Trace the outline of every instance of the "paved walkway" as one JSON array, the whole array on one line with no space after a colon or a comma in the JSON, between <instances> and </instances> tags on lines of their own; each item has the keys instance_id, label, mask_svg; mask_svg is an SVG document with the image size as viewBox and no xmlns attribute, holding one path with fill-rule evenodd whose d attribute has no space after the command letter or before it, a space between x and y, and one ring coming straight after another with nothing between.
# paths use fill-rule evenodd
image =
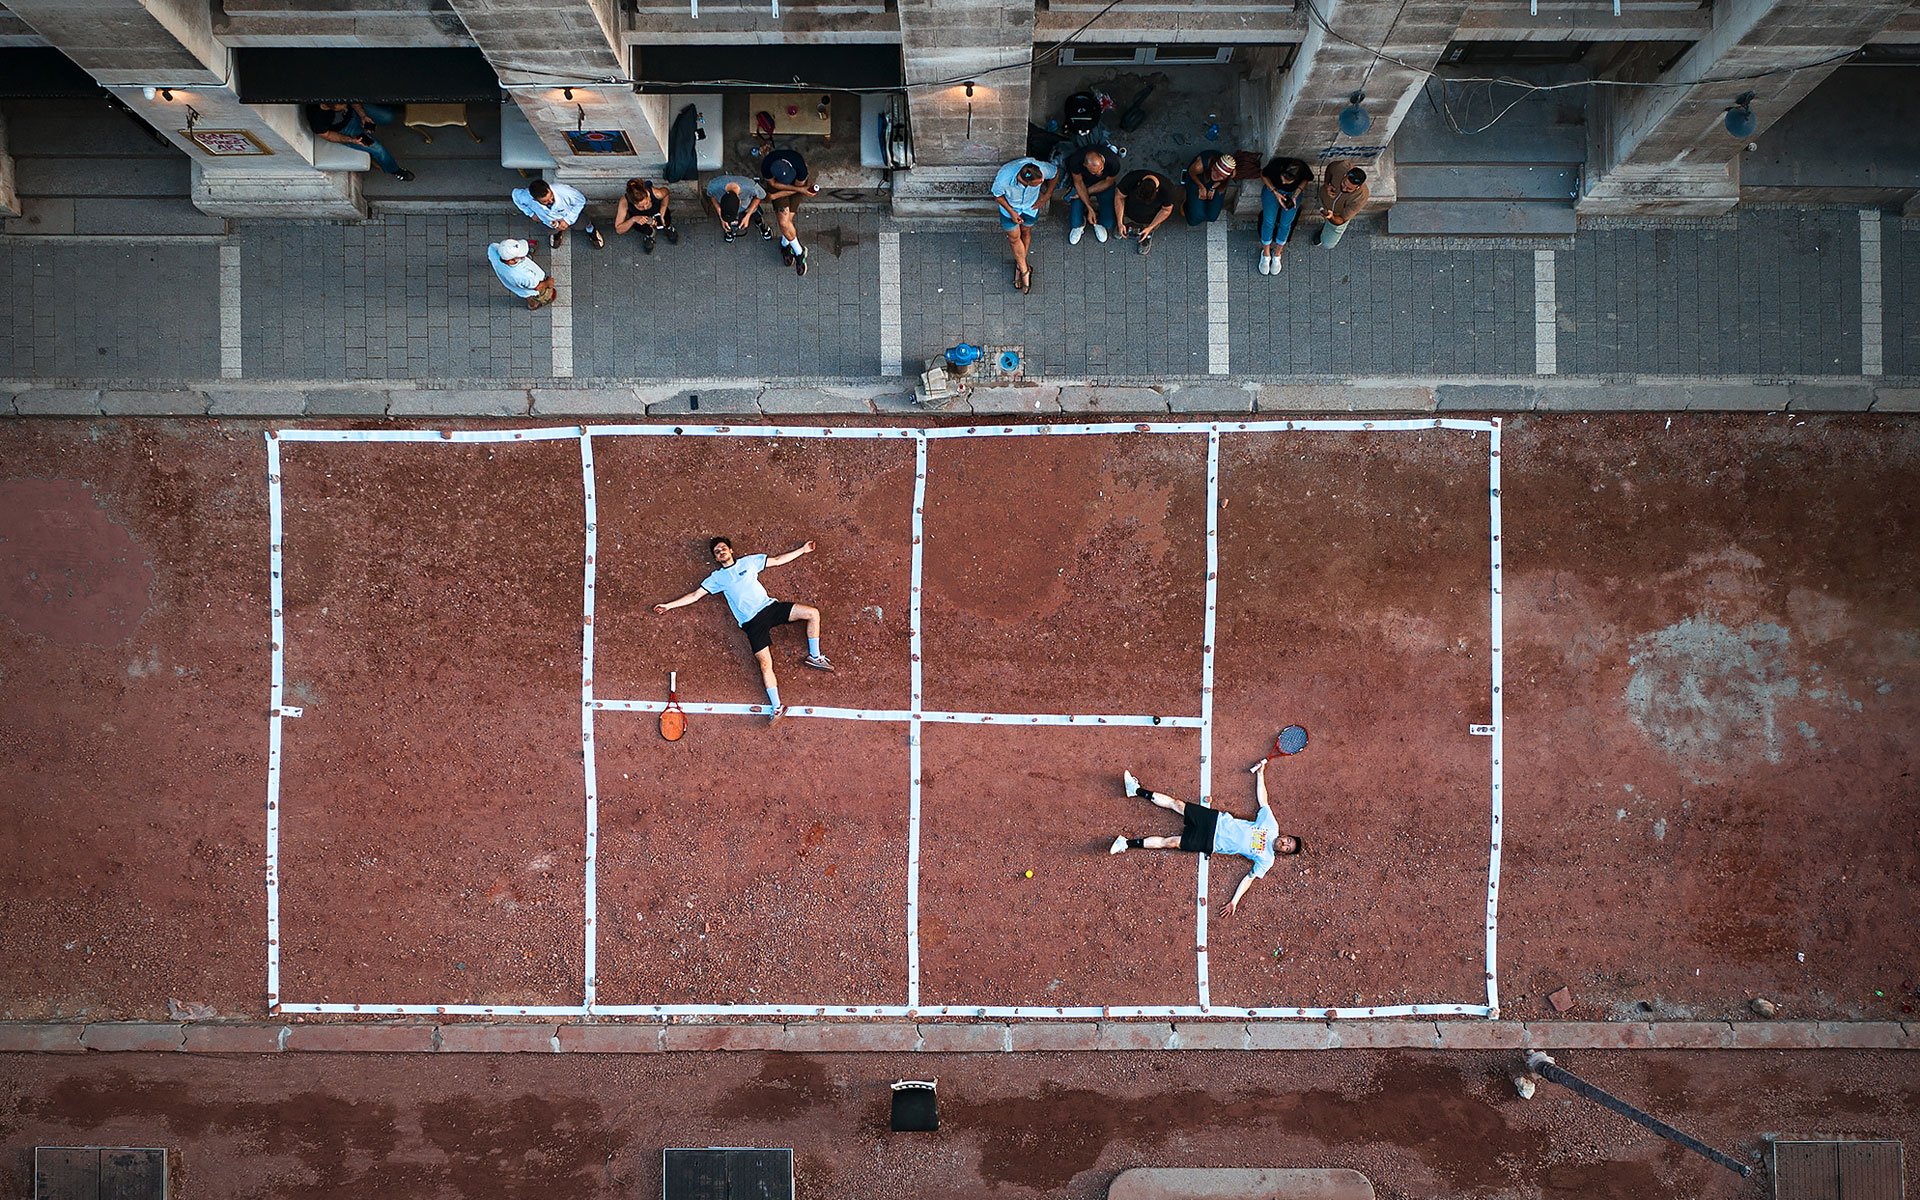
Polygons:
<instances>
[{"instance_id":1,"label":"paved walkway","mask_svg":"<svg viewBox=\"0 0 1920 1200\"><path fill-rule=\"evenodd\" d=\"M1303 228L1276 279L1257 274L1255 234L1245 226L1166 230L1146 258L1121 241L1067 246L1059 220L1045 223L1036 244L1036 286L1029 296L1012 291L1005 242L991 225L902 226L868 212L808 210L812 270L803 280L782 269L771 242L721 243L708 223L692 221L684 242L647 257L631 238L535 252L562 282L563 304L532 314L497 286L483 254L487 241L528 231L515 213L399 215L361 225L239 221L225 238L142 240L0 238L0 395L49 390L254 385L607 388L660 385L693 380L788 387L860 383L899 393L921 360L960 339L1023 350L1029 377L1050 383L1300 385L1354 380L1540 387L1645 381L1853 385L1841 407L1871 407L1879 389L1911 389L1920 366L1920 223L1864 209L1758 209L1717 220L1592 224L1571 240L1388 238L1364 222L1334 251L1316 248ZM23 402L20 412L115 410L112 401ZM1481 407L1532 407L1514 394L1482 393ZM1293 406L1336 408L1296 394Z\"/></svg>"}]
</instances>

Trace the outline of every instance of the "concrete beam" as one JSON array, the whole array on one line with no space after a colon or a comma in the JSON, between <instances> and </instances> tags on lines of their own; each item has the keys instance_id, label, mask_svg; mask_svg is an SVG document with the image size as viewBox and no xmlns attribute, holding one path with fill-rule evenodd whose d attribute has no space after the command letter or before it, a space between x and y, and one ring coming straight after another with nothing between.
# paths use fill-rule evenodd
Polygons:
<instances>
[{"instance_id":1,"label":"concrete beam","mask_svg":"<svg viewBox=\"0 0 1920 1200\"><path fill-rule=\"evenodd\" d=\"M22 212L17 192L15 163L9 151L8 132L4 113L0 113L0 215L18 217Z\"/></svg>"},{"instance_id":2,"label":"concrete beam","mask_svg":"<svg viewBox=\"0 0 1920 1200\"><path fill-rule=\"evenodd\" d=\"M1822 0L1729 0L1717 8L1714 28L1660 77L1662 83L1683 84L1696 80L1753 78L1740 82L1634 89L1597 89L1590 111L1591 144L1584 193L1576 205L1583 215L1653 214L1707 216L1725 214L1738 202L1738 156L1748 143L1725 132L1723 115L1742 92L1753 91L1758 136L1836 70L1844 56L1865 44L1908 9L1907 0L1861 0L1841 5ZM1754 74L1804 64L1804 68L1790 73Z\"/></svg>"}]
</instances>

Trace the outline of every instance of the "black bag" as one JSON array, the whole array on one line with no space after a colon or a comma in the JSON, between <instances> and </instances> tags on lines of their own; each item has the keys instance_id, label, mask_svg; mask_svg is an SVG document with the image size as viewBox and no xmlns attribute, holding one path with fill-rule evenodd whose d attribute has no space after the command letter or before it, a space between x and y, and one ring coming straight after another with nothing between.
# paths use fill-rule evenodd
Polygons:
<instances>
[{"instance_id":1,"label":"black bag","mask_svg":"<svg viewBox=\"0 0 1920 1200\"><path fill-rule=\"evenodd\" d=\"M1092 130L1102 116L1098 98L1091 92L1075 92L1067 98L1064 108L1063 128L1070 135L1084 134Z\"/></svg>"},{"instance_id":2,"label":"black bag","mask_svg":"<svg viewBox=\"0 0 1920 1200\"><path fill-rule=\"evenodd\" d=\"M1064 139L1060 135L1030 123L1026 143L1026 155L1044 162L1050 160L1056 148Z\"/></svg>"},{"instance_id":3,"label":"black bag","mask_svg":"<svg viewBox=\"0 0 1920 1200\"><path fill-rule=\"evenodd\" d=\"M697 178L698 172L698 155L696 143L696 129L699 114L695 105L690 103L683 107L676 117L670 131L668 149L669 155L664 174L665 179L670 182Z\"/></svg>"}]
</instances>

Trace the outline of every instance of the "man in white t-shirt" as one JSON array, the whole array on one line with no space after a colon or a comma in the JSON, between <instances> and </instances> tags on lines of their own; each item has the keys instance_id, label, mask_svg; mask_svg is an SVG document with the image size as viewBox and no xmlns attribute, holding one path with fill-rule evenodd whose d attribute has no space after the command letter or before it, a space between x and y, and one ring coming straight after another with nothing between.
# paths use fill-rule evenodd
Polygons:
<instances>
[{"instance_id":1,"label":"man in white t-shirt","mask_svg":"<svg viewBox=\"0 0 1920 1200\"><path fill-rule=\"evenodd\" d=\"M772 599L758 579L763 569L784 565L816 550L812 540L792 551L772 557L761 553L737 558L729 539L715 536L708 545L718 569L710 573L696 589L672 601L653 605L656 615L697 602L708 595L719 594L725 598L733 618L746 633L767 692L773 722L784 715L771 655L771 632L777 625L806 621L808 652L802 662L815 669L832 672L834 666L820 651L820 611L812 606Z\"/></svg>"},{"instance_id":2,"label":"man in white t-shirt","mask_svg":"<svg viewBox=\"0 0 1920 1200\"><path fill-rule=\"evenodd\" d=\"M1142 787L1130 771L1122 772L1125 793L1182 815L1184 828L1177 837L1116 838L1110 847L1112 855L1139 848L1183 850L1205 854L1235 854L1252 860L1253 869L1240 881L1226 908L1231 914L1254 881L1268 873L1278 855L1296 855L1302 852L1302 841L1296 836L1280 834L1269 802L1263 761L1255 769L1258 814L1254 821L1247 821L1198 803L1187 803Z\"/></svg>"}]
</instances>

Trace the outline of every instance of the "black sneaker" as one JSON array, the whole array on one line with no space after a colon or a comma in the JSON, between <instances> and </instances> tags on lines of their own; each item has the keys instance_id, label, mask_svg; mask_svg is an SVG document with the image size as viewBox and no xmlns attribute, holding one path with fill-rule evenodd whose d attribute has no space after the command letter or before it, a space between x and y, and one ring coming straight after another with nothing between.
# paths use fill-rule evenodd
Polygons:
<instances>
[{"instance_id":1,"label":"black sneaker","mask_svg":"<svg viewBox=\"0 0 1920 1200\"><path fill-rule=\"evenodd\" d=\"M588 237L597 250L605 247L605 238L597 228L588 229Z\"/></svg>"},{"instance_id":2,"label":"black sneaker","mask_svg":"<svg viewBox=\"0 0 1920 1200\"><path fill-rule=\"evenodd\" d=\"M763 221L757 221L760 233L763 240L773 240L774 235L770 227Z\"/></svg>"},{"instance_id":3,"label":"black sneaker","mask_svg":"<svg viewBox=\"0 0 1920 1200\"><path fill-rule=\"evenodd\" d=\"M735 232L729 229L724 232L724 241L729 244L734 242L737 236Z\"/></svg>"},{"instance_id":4,"label":"black sneaker","mask_svg":"<svg viewBox=\"0 0 1920 1200\"><path fill-rule=\"evenodd\" d=\"M407 169L400 169L395 176L400 182L412 182L416 177L415 173Z\"/></svg>"},{"instance_id":5,"label":"black sneaker","mask_svg":"<svg viewBox=\"0 0 1920 1200\"><path fill-rule=\"evenodd\" d=\"M550 247L556 249L560 247L563 243L564 237L564 232L560 231L552 232L550 240Z\"/></svg>"},{"instance_id":6,"label":"black sneaker","mask_svg":"<svg viewBox=\"0 0 1920 1200\"><path fill-rule=\"evenodd\" d=\"M669 244L678 244L680 239L679 231L672 225L665 225L660 231Z\"/></svg>"},{"instance_id":7,"label":"black sneaker","mask_svg":"<svg viewBox=\"0 0 1920 1200\"><path fill-rule=\"evenodd\" d=\"M643 252L650 255L655 252L656 241L653 234L650 232L643 236L642 241Z\"/></svg>"},{"instance_id":8,"label":"black sneaker","mask_svg":"<svg viewBox=\"0 0 1920 1200\"><path fill-rule=\"evenodd\" d=\"M807 272L807 262L806 255L803 253L794 256L794 267L798 276L804 276Z\"/></svg>"},{"instance_id":9,"label":"black sneaker","mask_svg":"<svg viewBox=\"0 0 1920 1200\"><path fill-rule=\"evenodd\" d=\"M780 249L784 266L792 266L795 260L795 256L790 246L783 244Z\"/></svg>"}]
</instances>

